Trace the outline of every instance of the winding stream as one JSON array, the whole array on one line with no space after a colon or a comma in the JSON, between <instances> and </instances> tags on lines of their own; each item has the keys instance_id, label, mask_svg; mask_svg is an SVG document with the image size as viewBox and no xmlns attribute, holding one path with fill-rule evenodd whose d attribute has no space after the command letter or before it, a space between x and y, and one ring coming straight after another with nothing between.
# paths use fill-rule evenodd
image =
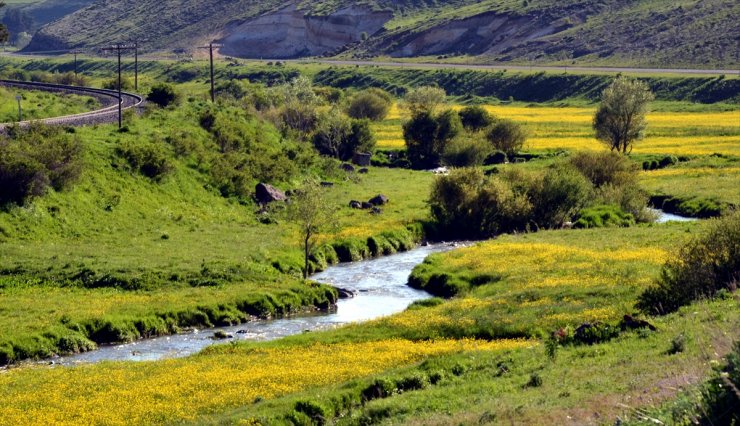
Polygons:
<instances>
[{"instance_id":1,"label":"winding stream","mask_svg":"<svg viewBox=\"0 0 740 426\"><path fill-rule=\"evenodd\" d=\"M144 361L188 356L210 345L246 340L259 341L272 340L309 331L326 329L353 322L364 321L401 312L414 301L432 297L427 293L407 286L407 279L413 267L422 262L429 254L452 250L456 245L446 244L436 244L416 248L410 251L365 261L337 265L311 277L313 280L350 290L356 294L354 298L339 300L335 308L330 311L272 320L258 320L234 326L199 330L189 333L142 340L120 345L102 346L98 350L54 359L55 364L70 365L108 361ZM226 340L213 340L212 336L217 329L234 337Z\"/></svg>"}]
</instances>

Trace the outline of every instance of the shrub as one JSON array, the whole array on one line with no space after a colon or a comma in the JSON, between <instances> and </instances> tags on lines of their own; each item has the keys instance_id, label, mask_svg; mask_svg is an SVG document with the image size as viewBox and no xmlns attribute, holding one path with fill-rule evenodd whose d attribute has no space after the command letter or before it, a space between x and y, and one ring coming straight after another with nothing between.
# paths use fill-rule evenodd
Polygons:
<instances>
[{"instance_id":1,"label":"shrub","mask_svg":"<svg viewBox=\"0 0 740 426\"><path fill-rule=\"evenodd\" d=\"M442 156L442 163L448 166L459 167L463 167L478 166L482 165L488 156L491 150L490 145L484 140L474 135L461 135L452 140L445 147Z\"/></svg>"},{"instance_id":2,"label":"shrub","mask_svg":"<svg viewBox=\"0 0 740 426\"><path fill-rule=\"evenodd\" d=\"M320 404L313 401L297 401L294 408L296 412L304 414L310 418L314 424L321 425L325 424L327 420L332 417L329 409Z\"/></svg>"},{"instance_id":3,"label":"shrub","mask_svg":"<svg viewBox=\"0 0 740 426\"><path fill-rule=\"evenodd\" d=\"M465 129L471 131L480 131L491 125L494 121L494 117L484 108L480 106L468 106L459 111L461 122Z\"/></svg>"},{"instance_id":4,"label":"shrub","mask_svg":"<svg viewBox=\"0 0 740 426\"><path fill-rule=\"evenodd\" d=\"M453 110L448 110L436 116L428 112L422 112L414 115L410 121L404 123L403 128L404 139L407 147L407 154L414 168L430 168L437 167L440 163L440 157L444 151L446 144L462 132L462 125L458 116Z\"/></svg>"},{"instance_id":5,"label":"shrub","mask_svg":"<svg viewBox=\"0 0 740 426\"><path fill-rule=\"evenodd\" d=\"M438 87L428 86L423 86L418 88L412 89L408 92L404 98L404 105L410 112L413 117L419 114L426 114L433 115L439 106L445 103L446 99L446 94L445 90Z\"/></svg>"},{"instance_id":6,"label":"shrub","mask_svg":"<svg viewBox=\"0 0 740 426\"><path fill-rule=\"evenodd\" d=\"M531 197L534 210L534 220L538 227L549 228L559 227L565 222L569 220L584 207L591 195L592 187L588 180L574 168L562 164L549 169L537 186L531 192Z\"/></svg>"},{"instance_id":7,"label":"shrub","mask_svg":"<svg viewBox=\"0 0 740 426\"><path fill-rule=\"evenodd\" d=\"M611 205L599 205L586 208L579 213L579 217L574 224L574 228L589 228L612 227L627 227L635 224L635 219L632 214L624 212L619 206Z\"/></svg>"},{"instance_id":8,"label":"shrub","mask_svg":"<svg viewBox=\"0 0 740 426\"><path fill-rule=\"evenodd\" d=\"M381 121L386 117L391 106L392 101L389 96L383 96L375 91L368 90L359 93L352 98L347 110L347 114L351 117L357 119L368 119L374 121Z\"/></svg>"},{"instance_id":9,"label":"shrub","mask_svg":"<svg viewBox=\"0 0 740 426\"><path fill-rule=\"evenodd\" d=\"M118 90L118 78L116 77L106 81L102 85L102 89L114 90ZM133 89L133 84L130 78L121 77L121 91L128 91Z\"/></svg>"},{"instance_id":10,"label":"shrub","mask_svg":"<svg viewBox=\"0 0 740 426\"><path fill-rule=\"evenodd\" d=\"M657 314L669 313L698 299L715 297L721 290L735 291L740 277L740 212L734 212L729 215L711 222L707 231L687 244L672 258L667 261L655 286L646 290L639 298L638 307L647 312Z\"/></svg>"},{"instance_id":11,"label":"shrub","mask_svg":"<svg viewBox=\"0 0 740 426\"><path fill-rule=\"evenodd\" d=\"M612 151L605 151L597 152L583 151L572 156L569 161L574 167L590 180L595 187L600 187L608 184L617 186L628 185L635 185L638 177L638 166L629 159Z\"/></svg>"},{"instance_id":12,"label":"shrub","mask_svg":"<svg viewBox=\"0 0 740 426\"><path fill-rule=\"evenodd\" d=\"M500 120L485 130L486 137L496 150L502 151L509 155L515 154L521 150L526 140L526 133L522 127L517 123L513 121L504 119L506 120Z\"/></svg>"},{"instance_id":13,"label":"shrub","mask_svg":"<svg viewBox=\"0 0 740 426\"><path fill-rule=\"evenodd\" d=\"M375 381L361 391L361 398L363 402L367 402L376 399L385 398L393 394L396 390L396 386L394 382L388 379L376 379Z\"/></svg>"},{"instance_id":14,"label":"shrub","mask_svg":"<svg viewBox=\"0 0 740 426\"><path fill-rule=\"evenodd\" d=\"M145 142L139 141L137 142L125 141L116 149L116 153L127 161L132 168L143 175L154 180L160 180L167 174L172 171L173 167L166 150L163 145L152 142Z\"/></svg>"},{"instance_id":15,"label":"shrub","mask_svg":"<svg viewBox=\"0 0 740 426\"><path fill-rule=\"evenodd\" d=\"M179 97L175 90L173 86L165 83L160 83L152 87L147 97L147 100L158 105L163 108L176 103Z\"/></svg>"},{"instance_id":16,"label":"shrub","mask_svg":"<svg viewBox=\"0 0 740 426\"><path fill-rule=\"evenodd\" d=\"M82 145L80 140L58 128L37 125L33 125L26 129L12 128L8 129L8 137L0 139L0 204L16 203L20 204L35 196L42 196L50 187L58 191L68 188L81 174L83 165L82 154Z\"/></svg>"},{"instance_id":17,"label":"shrub","mask_svg":"<svg viewBox=\"0 0 740 426\"><path fill-rule=\"evenodd\" d=\"M248 93L243 84L238 80L233 79L226 82L222 82L217 85L215 89L217 96L222 97L226 97L231 98L236 100L240 100L244 98Z\"/></svg>"}]
</instances>

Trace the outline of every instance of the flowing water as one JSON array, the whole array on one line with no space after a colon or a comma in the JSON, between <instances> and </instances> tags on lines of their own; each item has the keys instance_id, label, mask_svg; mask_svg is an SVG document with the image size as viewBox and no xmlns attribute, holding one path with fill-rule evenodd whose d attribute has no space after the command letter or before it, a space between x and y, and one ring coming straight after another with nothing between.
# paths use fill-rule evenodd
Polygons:
<instances>
[{"instance_id":1,"label":"flowing water","mask_svg":"<svg viewBox=\"0 0 740 426\"><path fill-rule=\"evenodd\" d=\"M672 221L686 222L700 220L696 218L685 217L665 212L661 210L657 209L649 209L654 212L658 215L656 222L659 223L666 223Z\"/></svg>"},{"instance_id":2,"label":"flowing water","mask_svg":"<svg viewBox=\"0 0 740 426\"><path fill-rule=\"evenodd\" d=\"M310 331L326 329L353 322L364 321L401 312L414 301L431 297L428 293L406 286L407 280L412 268L422 262L429 254L453 249L456 244L436 244L417 248L410 251L365 261L337 265L311 277L313 280L353 291L356 297L339 300L336 306L329 311L272 320L257 320L235 326L196 330L189 333L148 339L120 345L103 346L94 351L58 358L53 362L64 365L105 361L140 361L187 356L214 344L245 340L260 341L271 340ZM215 331L221 331L234 337L222 340L213 340Z\"/></svg>"}]
</instances>

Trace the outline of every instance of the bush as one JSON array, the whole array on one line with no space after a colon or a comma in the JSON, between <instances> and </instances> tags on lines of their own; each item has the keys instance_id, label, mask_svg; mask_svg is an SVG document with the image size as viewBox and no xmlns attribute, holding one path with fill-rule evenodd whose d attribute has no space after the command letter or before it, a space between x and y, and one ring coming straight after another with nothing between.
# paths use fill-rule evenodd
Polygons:
<instances>
[{"instance_id":1,"label":"bush","mask_svg":"<svg viewBox=\"0 0 740 426\"><path fill-rule=\"evenodd\" d=\"M145 176L154 180L160 180L167 174L173 170L173 166L170 161L168 153L163 145L152 142L137 142L125 141L116 150L117 154L126 160L133 169Z\"/></svg>"},{"instance_id":2,"label":"bush","mask_svg":"<svg viewBox=\"0 0 740 426\"><path fill-rule=\"evenodd\" d=\"M619 206L611 205L600 205L583 209L579 214L579 217L574 224L574 228L590 228L613 227L627 227L635 224L635 219L632 214L624 212Z\"/></svg>"},{"instance_id":3,"label":"bush","mask_svg":"<svg viewBox=\"0 0 740 426\"><path fill-rule=\"evenodd\" d=\"M461 122L465 129L471 131L480 131L491 125L494 121L494 117L484 108L480 106L468 106L459 111Z\"/></svg>"},{"instance_id":4,"label":"bush","mask_svg":"<svg viewBox=\"0 0 740 426\"><path fill-rule=\"evenodd\" d=\"M118 78L116 77L106 81L102 85L102 89L114 90L118 90ZM130 78L121 77L121 91L128 91L133 89L133 84Z\"/></svg>"},{"instance_id":5,"label":"bush","mask_svg":"<svg viewBox=\"0 0 740 426\"><path fill-rule=\"evenodd\" d=\"M486 137L496 150L502 151L509 155L513 155L521 150L526 140L526 133L522 127L516 122L509 120L500 120L485 130Z\"/></svg>"},{"instance_id":6,"label":"bush","mask_svg":"<svg viewBox=\"0 0 740 426\"><path fill-rule=\"evenodd\" d=\"M447 143L458 135L463 129L458 115L453 110L448 110L438 115L434 115L428 112L422 112L414 115L410 121L404 123L403 128L404 139L406 144L408 157L413 167L419 169L437 167L440 163L440 159Z\"/></svg>"},{"instance_id":7,"label":"bush","mask_svg":"<svg viewBox=\"0 0 740 426\"><path fill-rule=\"evenodd\" d=\"M488 156L491 150L490 145L484 140L474 135L464 135L456 137L445 146L442 156L442 163L448 166L457 167L465 167L478 166L482 165Z\"/></svg>"},{"instance_id":8,"label":"bush","mask_svg":"<svg viewBox=\"0 0 740 426\"><path fill-rule=\"evenodd\" d=\"M161 83L152 87L147 97L147 100L158 105L163 108L168 106L177 102L179 97L175 90L173 86L165 83Z\"/></svg>"},{"instance_id":9,"label":"bush","mask_svg":"<svg viewBox=\"0 0 740 426\"><path fill-rule=\"evenodd\" d=\"M686 245L672 258L667 261L655 286L646 290L639 298L638 307L644 311L655 314L664 314L672 312L685 305L702 298L713 298L720 290L736 291L740 277L740 212L734 212L727 216L712 221L706 232Z\"/></svg>"},{"instance_id":10,"label":"bush","mask_svg":"<svg viewBox=\"0 0 740 426\"><path fill-rule=\"evenodd\" d=\"M575 169L566 165L558 165L549 169L537 186L531 191L534 210L534 221L538 227L547 228L561 227L564 222L568 221L585 206L591 194L592 187L588 180Z\"/></svg>"},{"instance_id":11,"label":"bush","mask_svg":"<svg viewBox=\"0 0 740 426\"><path fill-rule=\"evenodd\" d=\"M412 116L423 114L433 115L439 106L445 103L446 99L446 94L445 90L438 87L428 86L424 86L418 88L412 89L407 93L404 99L404 105L410 112Z\"/></svg>"},{"instance_id":12,"label":"bush","mask_svg":"<svg viewBox=\"0 0 740 426\"><path fill-rule=\"evenodd\" d=\"M8 129L8 137L0 139L0 204L16 203L21 204L32 197L44 195L49 187L59 191L68 188L81 174L83 165L82 154L82 145L79 139L66 133L62 129L40 125L33 125L26 129L12 128Z\"/></svg>"},{"instance_id":13,"label":"bush","mask_svg":"<svg viewBox=\"0 0 740 426\"><path fill-rule=\"evenodd\" d=\"M573 166L591 181L593 185L597 188L608 184L616 186L629 185L635 185L638 178L638 166L628 158L611 151L592 152L588 151L583 151L572 156L569 161Z\"/></svg>"},{"instance_id":14,"label":"bush","mask_svg":"<svg viewBox=\"0 0 740 426\"><path fill-rule=\"evenodd\" d=\"M368 120L354 120L337 111L331 111L322 118L316 132L313 137L313 143L316 148L321 154L331 156L344 161L350 160L356 152L370 152L374 149L375 143L375 139L370 127Z\"/></svg>"},{"instance_id":15,"label":"bush","mask_svg":"<svg viewBox=\"0 0 740 426\"><path fill-rule=\"evenodd\" d=\"M244 98L248 93L243 84L238 80L233 79L226 82L222 82L217 85L215 89L216 95L220 97L224 97L231 98L236 100L240 100Z\"/></svg>"},{"instance_id":16,"label":"bush","mask_svg":"<svg viewBox=\"0 0 740 426\"><path fill-rule=\"evenodd\" d=\"M368 90L359 93L353 97L347 110L347 114L351 117L357 119L368 119L374 121L381 121L386 117L390 109L392 102L390 96L383 96L375 90Z\"/></svg>"}]
</instances>

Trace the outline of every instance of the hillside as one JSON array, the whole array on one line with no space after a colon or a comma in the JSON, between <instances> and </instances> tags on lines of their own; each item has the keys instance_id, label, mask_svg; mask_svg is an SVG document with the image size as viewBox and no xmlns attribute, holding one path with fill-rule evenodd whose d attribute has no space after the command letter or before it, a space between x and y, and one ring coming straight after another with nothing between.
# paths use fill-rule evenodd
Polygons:
<instances>
[{"instance_id":1,"label":"hillside","mask_svg":"<svg viewBox=\"0 0 740 426\"><path fill-rule=\"evenodd\" d=\"M363 58L378 56L454 58L458 60L480 62L611 64L644 66L713 67L734 68L738 63L737 39L726 35L740 33L740 24L734 19L740 12L740 4L731 0L683 1L645 0L627 2L616 0L580 0L564 4L553 0L489 1L456 0L432 2L417 0L318 1L314 2L265 0L258 2L243 0L198 2L191 0L139 1L121 0L113 2L100 2L71 14L41 29L26 50L33 51L95 46L125 39L148 39L151 51L192 50L194 45L214 40L225 43L221 53L232 56L258 58L289 58L313 56L333 56Z\"/></svg>"}]
</instances>

